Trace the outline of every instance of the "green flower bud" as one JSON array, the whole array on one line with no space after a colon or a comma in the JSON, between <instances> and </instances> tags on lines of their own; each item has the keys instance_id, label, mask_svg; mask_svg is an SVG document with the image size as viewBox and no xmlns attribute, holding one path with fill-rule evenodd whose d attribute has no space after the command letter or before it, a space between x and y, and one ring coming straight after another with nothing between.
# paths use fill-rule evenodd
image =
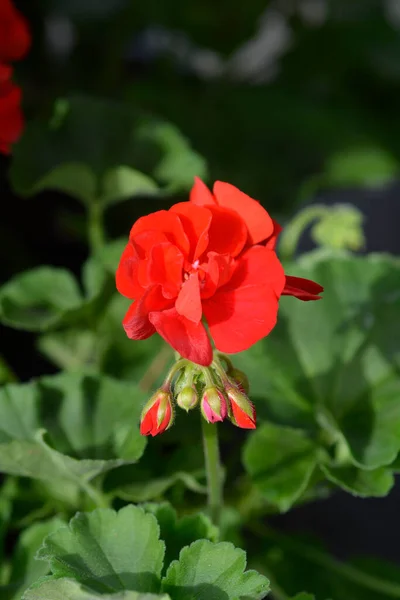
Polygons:
<instances>
[{"instance_id":1,"label":"green flower bud","mask_svg":"<svg viewBox=\"0 0 400 600\"><path fill-rule=\"evenodd\" d=\"M198 401L198 397L195 388L191 386L186 386L181 390L176 398L176 403L177 401L178 406L187 412L192 409L197 405Z\"/></svg>"}]
</instances>

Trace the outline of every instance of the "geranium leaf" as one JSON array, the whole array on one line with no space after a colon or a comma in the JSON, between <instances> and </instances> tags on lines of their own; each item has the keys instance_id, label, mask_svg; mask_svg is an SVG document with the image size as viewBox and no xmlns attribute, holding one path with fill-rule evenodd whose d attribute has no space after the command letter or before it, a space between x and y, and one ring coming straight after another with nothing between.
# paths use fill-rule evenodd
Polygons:
<instances>
[{"instance_id":1,"label":"geranium leaf","mask_svg":"<svg viewBox=\"0 0 400 600\"><path fill-rule=\"evenodd\" d=\"M59 323L65 315L79 308L83 301L78 285L72 275L67 270L50 267L40 267L15 276L0 289L0 318L3 324L33 331L44 331Z\"/></svg>"},{"instance_id":2,"label":"geranium leaf","mask_svg":"<svg viewBox=\"0 0 400 600\"><path fill-rule=\"evenodd\" d=\"M282 511L286 511L300 496L307 486L311 476L317 464L318 456L317 447L304 431L282 427L271 424L263 423L248 439L244 448L243 459L246 469L252 477L253 481L266 499Z\"/></svg>"},{"instance_id":3,"label":"geranium leaf","mask_svg":"<svg viewBox=\"0 0 400 600\"><path fill-rule=\"evenodd\" d=\"M334 187L365 187L382 186L394 180L398 174L400 167L395 158L380 148L367 148L350 149L347 148L345 152L339 153L332 156L325 166L325 170L321 177L321 182L323 186Z\"/></svg>"},{"instance_id":4,"label":"geranium leaf","mask_svg":"<svg viewBox=\"0 0 400 600\"><path fill-rule=\"evenodd\" d=\"M127 501L134 502L147 502L159 498L169 489L178 483L182 483L186 488L196 493L207 494L207 489L204 485L200 484L194 475L184 472L177 472L172 475L155 479L150 479L146 481L128 484L118 488L116 492L117 496Z\"/></svg>"},{"instance_id":5,"label":"geranium leaf","mask_svg":"<svg viewBox=\"0 0 400 600\"><path fill-rule=\"evenodd\" d=\"M258 600L266 597L269 590L269 583L267 579L255 571L245 571L246 565L246 556L245 552L226 542L215 544L207 540L198 540L191 545L182 549L179 559L171 564L163 581L163 591L169 593L174 600L192 600L195 596L196 600L236 600L244 598L248 600Z\"/></svg>"},{"instance_id":6,"label":"geranium leaf","mask_svg":"<svg viewBox=\"0 0 400 600\"><path fill-rule=\"evenodd\" d=\"M257 407L259 416L279 424L286 424L314 431L321 427L329 440L344 440L348 447L350 460L360 468L373 469L390 464L400 451L400 378L398 368L400 361L400 322L398 318L400 303L398 284L400 273L400 261L385 255L353 256L342 253L319 251L304 256L298 262L286 265L285 272L301 277L312 279L325 286L324 298L316 302L303 303L293 298L281 298L278 326L268 338L238 358L237 365L247 373L251 382L253 396L260 397Z\"/></svg>"},{"instance_id":7,"label":"geranium leaf","mask_svg":"<svg viewBox=\"0 0 400 600\"><path fill-rule=\"evenodd\" d=\"M97 368L103 345L93 331L81 329L66 329L68 330L52 332L43 335L38 339L37 346L39 351L58 367L63 370L88 370L92 367Z\"/></svg>"},{"instance_id":8,"label":"geranium leaf","mask_svg":"<svg viewBox=\"0 0 400 600\"><path fill-rule=\"evenodd\" d=\"M318 542L314 539L312 543L307 543L300 539L274 532L274 541L264 556L265 566L278 588L282 593L292 597L299 587L312 589L316 599L321 600L334 600L342 598L348 600L387 600L400 597L400 579L398 565L370 559L365 559L340 561L323 550Z\"/></svg>"},{"instance_id":9,"label":"geranium leaf","mask_svg":"<svg viewBox=\"0 0 400 600\"><path fill-rule=\"evenodd\" d=\"M63 269L45 266L36 268L22 273L15 276L0 288L0 322L7 326L30 331L45 331L66 326L86 325L100 314L108 303L115 290L115 283L100 261L91 258L84 265L82 274L85 296L81 292L77 282L71 273Z\"/></svg>"},{"instance_id":10,"label":"geranium leaf","mask_svg":"<svg viewBox=\"0 0 400 600\"><path fill-rule=\"evenodd\" d=\"M155 182L151 178L144 174L129 167L123 166L113 168L105 174L103 181L101 202L105 205L111 205L136 195L153 195L159 193L159 188Z\"/></svg>"},{"instance_id":11,"label":"geranium leaf","mask_svg":"<svg viewBox=\"0 0 400 600\"><path fill-rule=\"evenodd\" d=\"M100 473L124 464L135 462L142 455L146 441L139 433L138 422L143 396L135 386L124 384L106 377L84 375L71 373L45 377L31 383L18 385L14 384L3 387L0 391L0 471L13 474L52 481L69 480L80 486Z\"/></svg>"},{"instance_id":12,"label":"geranium leaf","mask_svg":"<svg viewBox=\"0 0 400 600\"><path fill-rule=\"evenodd\" d=\"M327 479L331 481L340 487L356 496L365 497L377 497L386 496L394 485L394 478L390 469L386 468L380 468L372 470L362 470L352 465L340 467L331 467L327 465L321 465L321 468Z\"/></svg>"},{"instance_id":13,"label":"geranium leaf","mask_svg":"<svg viewBox=\"0 0 400 600\"><path fill-rule=\"evenodd\" d=\"M142 593L134 591L126 591L108 594L98 593L81 584L75 580L66 578L62 578L55 580L45 581L38 586L26 591L22 600L172 600L167 594L160 594Z\"/></svg>"},{"instance_id":14,"label":"geranium leaf","mask_svg":"<svg viewBox=\"0 0 400 600\"><path fill-rule=\"evenodd\" d=\"M90 203L95 196L96 190L96 179L94 173L88 167L81 163L67 162L53 167L41 178L34 182L29 192L30 195L39 193L44 190L55 190L69 195L86 204Z\"/></svg>"},{"instance_id":15,"label":"geranium leaf","mask_svg":"<svg viewBox=\"0 0 400 600\"><path fill-rule=\"evenodd\" d=\"M189 545L198 539L207 539L214 542L217 541L219 534L218 529L215 527L207 516L201 513L191 515L187 515L179 519L177 517L176 511L167 503L158 504L154 503L144 504L143 508L148 512L151 512L156 517L160 527L160 537L166 542L165 569L174 560L179 558L179 554L182 548Z\"/></svg>"},{"instance_id":16,"label":"geranium leaf","mask_svg":"<svg viewBox=\"0 0 400 600\"><path fill-rule=\"evenodd\" d=\"M55 189L70 194L86 204L96 201L108 205L136 195L161 193L190 188L195 174L203 178L206 174L205 162L190 146L178 129L168 123L136 114L130 104L119 103L86 96L75 96L56 100L53 116L48 120L32 122L28 124L21 139L15 148L10 174L12 183L18 194L30 196L47 189ZM164 186L163 190L155 180Z\"/></svg>"},{"instance_id":17,"label":"geranium leaf","mask_svg":"<svg viewBox=\"0 0 400 600\"><path fill-rule=\"evenodd\" d=\"M206 177L207 169L205 161L202 157L191 149L189 143L174 125L160 122L160 123L149 124L148 129L144 131L144 137L150 140L157 141L163 152L163 156L155 171L155 175L161 182L166 183L168 191L177 191L189 189L193 183L194 175L202 178Z\"/></svg>"},{"instance_id":18,"label":"geranium leaf","mask_svg":"<svg viewBox=\"0 0 400 600\"><path fill-rule=\"evenodd\" d=\"M38 561L35 557L36 553L42 544L45 537L63 526L64 522L58 518L40 523L33 524L22 532L18 540L16 548L12 558L11 569L7 583L4 589L0 589L2 600L20 600L23 591L38 579L49 572L49 566L42 561Z\"/></svg>"},{"instance_id":19,"label":"geranium leaf","mask_svg":"<svg viewBox=\"0 0 400 600\"><path fill-rule=\"evenodd\" d=\"M72 518L68 526L47 537L37 555L38 559L49 561L54 578L65 577L72 577L96 591L106 593L128 590L155 593L159 591L165 547L164 542L159 539L159 527L154 516L133 505L129 505L116 512L110 509L98 509L90 513L81 513Z\"/></svg>"}]
</instances>

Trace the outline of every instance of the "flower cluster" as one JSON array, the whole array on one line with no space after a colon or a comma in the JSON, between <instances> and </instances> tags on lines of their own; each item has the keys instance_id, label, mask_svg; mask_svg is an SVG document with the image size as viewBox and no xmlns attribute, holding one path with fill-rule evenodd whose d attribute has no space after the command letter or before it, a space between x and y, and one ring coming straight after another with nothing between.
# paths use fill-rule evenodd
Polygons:
<instances>
[{"instance_id":1,"label":"flower cluster","mask_svg":"<svg viewBox=\"0 0 400 600\"><path fill-rule=\"evenodd\" d=\"M277 321L278 303L281 295L290 295L302 300L317 300L323 288L315 282L286 275L274 249L281 228L258 202L228 183L216 182L212 193L201 180L196 179L188 201L140 218L132 227L128 243L122 255L116 277L117 288L122 295L134 300L122 322L129 339L143 340L157 332L183 357L199 365L208 366L212 362L213 354L210 336L219 352L234 353L245 350L270 333Z\"/></svg>"},{"instance_id":2,"label":"flower cluster","mask_svg":"<svg viewBox=\"0 0 400 600\"><path fill-rule=\"evenodd\" d=\"M200 367L184 359L177 362L172 368L161 388L155 392L143 409L141 418L140 431L142 435L150 435L154 436L164 432L173 424L174 416L174 403L186 411L191 410L200 405L201 414L208 423L220 422L227 418L238 427L246 429L254 429L256 425L256 416L255 409L248 397L248 383L246 375L233 367L227 356L215 357L211 367ZM226 369L222 364L222 360L226 364Z\"/></svg>"},{"instance_id":3,"label":"flower cluster","mask_svg":"<svg viewBox=\"0 0 400 600\"><path fill-rule=\"evenodd\" d=\"M21 90L12 80L13 69L10 63L24 57L30 47L30 35L28 26L24 18L16 9L10 0L0 0L0 153L9 154L11 145L19 138L23 128L23 117L21 109Z\"/></svg>"}]
</instances>

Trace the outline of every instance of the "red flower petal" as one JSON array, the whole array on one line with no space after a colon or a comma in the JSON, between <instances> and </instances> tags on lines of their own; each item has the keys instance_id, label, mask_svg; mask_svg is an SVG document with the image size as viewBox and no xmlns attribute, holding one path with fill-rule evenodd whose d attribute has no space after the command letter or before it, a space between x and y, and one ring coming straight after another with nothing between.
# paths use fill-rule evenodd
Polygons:
<instances>
[{"instance_id":1,"label":"red flower petal","mask_svg":"<svg viewBox=\"0 0 400 600\"><path fill-rule=\"evenodd\" d=\"M314 281L302 278L290 276L286 276L286 283L282 295L288 295L293 296L301 300L305 301L316 300L321 299L320 293L325 289L320 285Z\"/></svg>"},{"instance_id":2,"label":"red flower petal","mask_svg":"<svg viewBox=\"0 0 400 600\"><path fill-rule=\"evenodd\" d=\"M196 324L180 315L175 308L172 308L161 312L154 312L150 313L149 318L157 331L164 339L170 345L182 356L195 363L205 366L209 366L212 361L212 349L211 344L204 326L201 321Z\"/></svg>"},{"instance_id":3,"label":"red flower petal","mask_svg":"<svg viewBox=\"0 0 400 600\"><path fill-rule=\"evenodd\" d=\"M245 350L270 333L277 321L278 299L285 284L285 278L283 268L275 253L261 246L255 246L246 252L238 261L236 270L228 283L217 291L214 296L207 300L203 301L203 312L206 318L217 349L223 352L232 353Z\"/></svg>"},{"instance_id":4,"label":"red flower petal","mask_svg":"<svg viewBox=\"0 0 400 600\"><path fill-rule=\"evenodd\" d=\"M212 219L209 231L209 239L208 250L220 254L227 254L234 257L238 255L244 247L247 240L247 230L246 225L242 218L234 211L216 206L209 206L208 208L212 214Z\"/></svg>"},{"instance_id":5,"label":"red flower petal","mask_svg":"<svg viewBox=\"0 0 400 600\"><path fill-rule=\"evenodd\" d=\"M200 178L196 177L194 179L195 181L190 193L190 202L194 204L202 206L207 205L216 205L217 203L212 193Z\"/></svg>"},{"instance_id":6,"label":"red flower petal","mask_svg":"<svg viewBox=\"0 0 400 600\"><path fill-rule=\"evenodd\" d=\"M270 238L266 241L265 247L272 250L275 250L276 245L278 237L283 228L282 228L280 224L278 223L273 219L272 220L274 229L272 234Z\"/></svg>"},{"instance_id":7,"label":"red flower petal","mask_svg":"<svg viewBox=\"0 0 400 600\"><path fill-rule=\"evenodd\" d=\"M164 243L168 243L167 237L160 231L144 231L137 234L133 237L135 238L130 237L130 241L135 248L137 252L140 259L148 258L150 254L153 247L158 244Z\"/></svg>"},{"instance_id":8,"label":"red flower petal","mask_svg":"<svg viewBox=\"0 0 400 600\"><path fill-rule=\"evenodd\" d=\"M8 152L12 144L18 140L22 132L23 126L23 117L20 105L21 101L21 91L19 87L14 85L10 80L0 84L0 145Z\"/></svg>"},{"instance_id":9,"label":"red flower petal","mask_svg":"<svg viewBox=\"0 0 400 600\"><path fill-rule=\"evenodd\" d=\"M164 432L168 428L171 423L172 415L172 408L170 400L165 401L164 392L159 393L160 398L156 400L154 404L149 408L142 418L140 426L140 431L141 435L150 435L154 436Z\"/></svg>"},{"instance_id":10,"label":"red flower petal","mask_svg":"<svg viewBox=\"0 0 400 600\"><path fill-rule=\"evenodd\" d=\"M170 211L178 214L183 226L186 235L190 243L190 251L188 259L191 264L203 254L207 248L209 241L208 231L211 223L212 216L209 210L206 208L192 204L188 202L182 202L171 207Z\"/></svg>"},{"instance_id":11,"label":"red flower petal","mask_svg":"<svg viewBox=\"0 0 400 600\"><path fill-rule=\"evenodd\" d=\"M131 243L128 243L123 252L116 273L116 287L120 294L133 300L143 295L144 291L143 287L140 286L137 280L138 258L135 250Z\"/></svg>"},{"instance_id":12,"label":"red flower petal","mask_svg":"<svg viewBox=\"0 0 400 600\"><path fill-rule=\"evenodd\" d=\"M23 16L14 6L11 0L0 0L0 61L5 62L9 62L21 59L27 52L30 46L31 38L27 22Z\"/></svg>"},{"instance_id":13,"label":"red flower petal","mask_svg":"<svg viewBox=\"0 0 400 600\"><path fill-rule=\"evenodd\" d=\"M0 63L0 84L5 82L10 79L12 75L13 69L11 66L3 64Z\"/></svg>"},{"instance_id":14,"label":"red flower petal","mask_svg":"<svg viewBox=\"0 0 400 600\"><path fill-rule=\"evenodd\" d=\"M201 297L204 299L211 297L217 289L229 281L234 271L236 263L234 259L230 256L217 254L214 252L208 252L208 263L201 265L205 272L205 281L201 289Z\"/></svg>"},{"instance_id":15,"label":"red flower petal","mask_svg":"<svg viewBox=\"0 0 400 600\"><path fill-rule=\"evenodd\" d=\"M166 298L175 298L178 294L182 284L182 272L184 260L183 255L177 247L168 242L156 245L152 248L147 268L148 279L151 284L161 284L163 293Z\"/></svg>"},{"instance_id":16,"label":"red flower petal","mask_svg":"<svg viewBox=\"0 0 400 600\"><path fill-rule=\"evenodd\" d=\"M140 234L144 232L160 232L165 235L167 240L178 247L183 252L184 256L187 256L190 250L189 241L185 233L181 222L178 215L168 211L162 210L140 218L139 218L132 227L130 233L130 239L133 240Z\"/></svg>"},{"instance_id":17,"label":"red flower petal","mask_svg":"<svg viewBox=\"0 0 400 600\"><path fill-rule=\"evenodd\" d=\"M238 405L231 401L231 406L233 414L234 420L238 427L246 429L256 429L256 413L253 405L251 405L252 410L253 414L253 418L246 414Z\"/></svg>"},{"instance_id":18,"label":"red flower petal","mask_svg":"<svg viewBox=\"0 0 400 600\"><path fill-rule=\"evenodd\" d=\"M123 326L127 335L130 339L141 340L146 339L155 333L155 329L149 318L150 311L157 310L161 310L171 304L171 303L162 296L160 286L154 286L146 291L144 295L132 304L128 310L123 320Z\"/></svg>"},{"instance_id":19,"label":"red flower petal","mask_svg":"<svg viewBox=\"0 0 400 600\"><path fill-rule=\"evenodd\" d=\"M232 185L228 183L218 181L214 183L213 191L218 205L236 211L242 218L248 228L249 238L252 245L259 243L267 239L273 234L274 228L272 220L267 211L263 208L261 204Z\"/></svg>"},{"instance_id":20,"label":"red flower petal","mask_svg":"<svg viewBox=\"0 0 400 600\"><path fill-rule=\"evenodd\" d=\"M202 307L200 295L200 291L198 273L195 273L190 275L188 279L183 284L175 305L177 312L191 321L198 324L201 319L202 315Z\"/></svg>"}]
</instances>

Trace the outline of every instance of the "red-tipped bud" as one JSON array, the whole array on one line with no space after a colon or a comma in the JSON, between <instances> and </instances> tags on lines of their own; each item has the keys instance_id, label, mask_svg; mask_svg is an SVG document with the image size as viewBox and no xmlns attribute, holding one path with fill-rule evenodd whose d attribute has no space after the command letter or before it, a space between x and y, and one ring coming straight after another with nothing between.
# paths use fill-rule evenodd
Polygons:
<instances>
[{"instance_id":1,"label":"red-tipped bud","mask_svg":"<svg viewBox=\"0 0 400 600\"><path fill-rule=\"evenodd\" d=\"M237 386L241 392L247 395L249 392L249 383L247 375L242 371L238 369L234 368L229 371L229 376L234 380L237 385Z\"/></svg>"},{"instance_id":2,"label":"red-tipped bud","mask_svg":"<svg viewBox=\"0 0 400 600\"><path fill-rule=\"evenodd\" d=\"M198 398L197 393L194 387L190 386L185 386L179 393L176 399L178 406L183 409L187 412L192 409L196 406L198 402Z\"/></svg>"},{"instance_id":3,"label":"red-tipped bud","mask_svg":"<svg viewBox=\"0 0 400 600\"><path fill-rule=\"evenodd\" d=\"M227 405L225 396L223 392L215 387L209 387L204 390L201 402L201 411L203 416L207 422L212 423L219 421L223 421L227 415Z\"/></svg>"},{"instance_id":4,"label":"red-tipped bud","mask_svg":"<svg viewBox=\"0 0 400 600\"><path fill-rule=\"evenodd\" d=\"M170 393L160 388L147 403L143 409L141 417L140 432L143 435L152 435L153 437L163 432L171 426L173 421L173 413Z\"/></svg>"},{"instance_id":5,"label":"red-tipped bud","mask_svg":"<svg viewBox=\"0 0 400 600\"><path fill-rule=\"evenodd\" d=\"M230 402L231 408L230 420L238 427L246 429L256 429L256 413L253 405L245 394L240 391L238 387L229 384L224 388Z\"/></svg>"}]
</instances>

